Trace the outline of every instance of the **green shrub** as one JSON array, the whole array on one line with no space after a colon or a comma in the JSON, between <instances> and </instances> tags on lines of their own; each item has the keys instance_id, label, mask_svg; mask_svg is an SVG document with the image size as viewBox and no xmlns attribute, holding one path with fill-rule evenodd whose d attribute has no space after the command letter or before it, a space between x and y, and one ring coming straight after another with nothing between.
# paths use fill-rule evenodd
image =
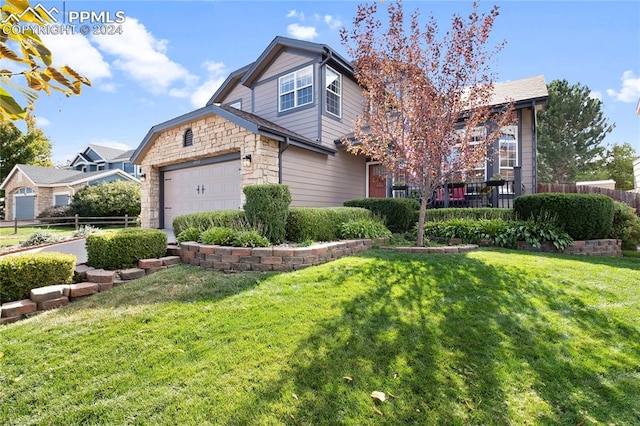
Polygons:
<instances>
[{"instance_id":1,"label":"green shrub","mask_svg":"<svg viewBox=\"0 0 640 426\"><path fill-rule=\"evenodd\" d=\"M86 246L88 258L87 264L93 267L113 270L137 266L139 259L158 258L165 255L167 246L167 235L160 230L134 228L100 234L93 234L86 237Z\"/></svg>"},{"instance_id":2,"label":"green shrub","mask_svg":"<svg viewBox=\"0 0 640 426\"><path fill-rule=\"evenodd\" d=\"M430 221L443 221L451 219L467 219L472 220L489 219L514 220L514 214L512 209L500 208L438 208L436 209L426 209L425 222ZM416 212L416 223L418 217Z\"/></svg>"},{"instance_id":3,"label":"green shrub","mask_svg":"<svg viewBox=\"0 0 640 426\"><path fill-rule=\"evenodd\" d=\"M216 211L193 213L175 217L172 223L174 234L178 235L183 231L192 227L198 229L201 233L212 227L226 227L235 228L239 226L243 226L246 222L245 215L243 210L220 210Z\"/></svg>"},{"instance_id":4,"label":"green shrub","mask_svg":"<svg viewBox=\"0 0 640 426\"><path fill-rule=\"evenodd\" d=\"M76 257L70 254L38 252L39 253L28 253L11 256L0 257L0 303L24 299L29 297L31 289L52 285L63 284L72 282L76 261Z\"/></svg>"},{"instance_id":5,"label":"green shrub","mask_svg":"<svg viewBox=\"0 0 640 426\"><path fill-rule=\"evenodd\" d=\"M81 216L105 217L118 216L139 216L141 209L141 195L140 184L133 182L116 181L97 185L89 185L77 191L74 196L70 206Z\"/></svg>"},{"instance_id":6,"label":"green shrub","mask_svg":"<svg viewBox=\"0 0 640 426\"><path fill-rule=\"evenodd\" d=\"M640 218L636 215L635 210L624 203L614 201L614 215L612 227L609 237L622 240L622 250L635 250L640 244Z\"/></svg>"},{"instance_id":7,"label":"green shrub","mask_svg":"<svg viewBox=\"0 0 640 426\"><path fill-rule=\"evenodd\" d=\"M538 248L545 242L550 242L558 249L563 250L572 243L571 237L551 221L547 220L542 221L508 221L501 219L482 219L478 220L460 219L451 219L446 221L432 222L425 222L425 237L447 243L451 238L458 238L467 243L478 243L483 240L490 244L502 247L515 248L518 241L524 241Z\"/></svg>"},{"instance_id":8,"label":"green shrub","mask_svg":"<svg viewBox=\"0 0 640 426\"><path fill-rule=\"evenodd\" d=\"M340 232L341 224L345 222L362 219L371 219L372 215L370 211L364 208L350 207L331 207L327 208L307 207L291 207L289 213L287 224L287 240L298 243L309 240L318 241L334 241L340 239Z\"/></svg>"},{"instance_id":9,"label":"green shrub","mask_svg":"<svg viewBox=\"0 0 640 426\"><path fill-rule=\"evenodd\" d=\"M23 247L27 247L56 242L60 239L50 232L45 230L39 230L32 233L21 245Z\"/></svg>"},{"instance_id":10,"label":"green shrub","mask_svg":"<svg viewBox=\"0 0 640 426\"><path fill-rule=\"evenodd\" d=\"M203 232L200 236L200 239L203 244L222 245L232 245L233 242L236 235L236 231L230 228L224 227L213 227Z\"/></svg>"},{"instance_id":11,"label":"green shrub","mask_svg":"<svg viewBox=\"0 0 640 426\"><path fill-rule=\"evenodd\" d=\"M43 210L38 214L37 218L47 218L66 217L70 217L75 215L75 210L70 206L51 206ZM73 222L73 220L69 219L65 222Z\"/></svg>"},{"instance_id":12,"label":"green shrub","mask_svg":"<svg viewBox=\"0 0 640 426\"><path fill-rule=\"evenodd\" d=\"M393 232L405 232L412 229L417 221L417 216L415 212L420 209L420 204L415 199L405 198L365 198L361 199L355 199L346 201L342 204L347 207L359 207L368 209L376 216L384 218L386 226Z\"/></svg>"},{"instance_id":13,"label":"green shrub","mask_svg":"<svg viewBox=\"0 0 640 426\"><path fill-rule=\"evenodd\" d=\"M254 230L246 230L244 231L233 231L235 235L232 242L232 245L238 247L267 247L271 245L269 240L256 231Z\"/></svg>"},{"instance_id":14,"label":"green shrub","mask_svg":"<svg viewBox=\"0 0 640 426\"><path fill-rule=\"evenodd\" d=\"M291 196L287 185L274 184L249 185L243 189L246 198L246 202L244 206L245 215L249 224L254 227L258 227L262 229L266 238L274 244L285 242L286 232L286 226Z\"/></svg>"},{"instance_id":15,"label":"green shrub","mask_svg":"<svg viewBox=\"0 0 640 426\"><path fill-rule=\"evenodd\" d=\"M380 238L387 238L391 237L392 233L382 222L371 219L360 219L360 220L345 222L341 225L341 237L345 239L358 239L365 238L369 239Z\"/></svg>"},{"instance_id":16,"label":"green shrub","mask_svg":"<svg viewBox=\"0 0 640 426\"><path fill-rule=\"evenodd\" d=\"M190 227L180 232L176 237L176 242L179 243L190 241L196 242L200 241L201 234L200 230L194 227Z\"/></svg>"},{"instance_id":17,"label":"green shrub","mask_svg":"<svg viewBox=\"0 0 640 426\"><path fill-rule=\"evenodd\" d=\"M556 218L557 225L566 231L573 239L584 240L606 238L610 235L613 221L614 211L613 200L607 196L596 194L550 193L543 193L520 196L514 200L514 210L517 218L523 220L534 219L549 216Z\"/></svg>"},{"instance_id":18,"label":"green shrub","mask_svg":"<svg viewBox=\"0 0 640 426\"><path fill-rule=\"evenodd\" d=\"M72 233L72 237L85 237L89 235L102 232L103 231L99 228L91 225L84 225L82 226L81 226L76 230Z\"/></svg>"}]
</instances>

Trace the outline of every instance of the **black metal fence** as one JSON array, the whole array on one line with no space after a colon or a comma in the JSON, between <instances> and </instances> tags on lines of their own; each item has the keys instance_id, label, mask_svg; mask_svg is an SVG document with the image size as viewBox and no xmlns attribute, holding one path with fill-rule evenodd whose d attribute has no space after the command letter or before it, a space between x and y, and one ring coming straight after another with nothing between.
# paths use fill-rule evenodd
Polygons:
<instances>
[{"instance_id":1,"label":"black metal fence","mask_svg":"<svg viewBox=\"0 0 640 426\"><path fill-rule=\"evenodd\" d=\"M453 183L448 183L436 189L428 201L430 208L441 208L456 207L461 208L476 207L509 208L513 208L513 199L522 193L521 187L512 180L495 180L497 181ZM417 191L413 188L406 186L401 187L394 187L393 194L393 198L404 198L413 197L417 198Z\"/></svg>"}]
</instances>

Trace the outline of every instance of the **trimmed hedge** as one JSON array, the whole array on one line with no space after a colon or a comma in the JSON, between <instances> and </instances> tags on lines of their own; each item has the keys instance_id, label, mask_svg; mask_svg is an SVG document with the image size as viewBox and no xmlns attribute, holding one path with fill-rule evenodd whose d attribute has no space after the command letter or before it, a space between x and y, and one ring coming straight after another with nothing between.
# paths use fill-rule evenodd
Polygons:
<instances>
[{"instance_id":1,"label":"trimmed hedge","mask_svg":"<svg viewBox=\"0 0 640 426\"><path fill-rule=\"evenodd\" d=\"M298 243L308 241L334 241L339 239L341 226L343 223L363 219L372 219L371 211L364 208L350 207L330 207L326 208L306 207L293 207L289 209L289 214L287 222L287 240Z\"/></svg>"},{"instance_id":2,"label":"trimmed hedge","mask_svg":"<svg viewBox=\"0 0 640 426\"><path fill-rule=\"evenodd\" d=\"M261 184L244 187L243 191L246 197L246 202L244 206L245 215L250 225L255 228L260 229L265 237L273 244L278 244L284 242L286 234L286 229L288 210L291 201L291 197L289 189L287 185L277 184Z\"/></svg>"},{"instance_id":3,"label":"trimmed hedge","mask_svg":"<svg viewBox=\"0 0 640 426\"><path fill-rule=\"evenodd\" d=\"M244 226L246 222L245 214L243 210L220 210L216 211L193 213L175 217L172 224L174 235L178 235L183 231L192 227L197 229L201 232L213 227L229 227L234 228L238 226Z\"/></svg>"},{"instance_id":4,"label":"trimmed hedge","mask_svg":"<svg viewBox=\"0 0 640 426\"><path fill-rule=\"evenodd\" d=\"M53 285L71 283L73 278L76 261L76 257L70 254L38 252L36 253L28 253L11 256L0 257L0 299L0 303L25 299L29 297L31 289Z\"/></svg>"},{"instance_id":5,"label":"trimmed hedge","mask_svg":"<svg viewBox=\"0 0 640 426\"><path fill-rule=\"evenodd\" d=\"M490 220L495 219L499 219L507 221L514 219L514 213L512 209L502 208L439 208L437 209L427 209L426 211L425 222L444 221L452 219L462 219L475 220L486 219ZM417 223L419 211L416 215L416 221Z\"/></svg>"},{"instance_id":6,"label":"trimmed hedge","mask_svg":"<svg viewBox=\"0 0 640 426\"><path fill-rule=\"evenodd\" d=\"M345 239L364 239L387 238L391 237L392 233L383 223L378 220L372 219L361 219L359 220L346 222L341 225L341 237Z\"/></svg>"},{"instance_id":7,"label":"trimmed hedge","mask_svg":"<svg viewBox=\"0 0 640 426\"><path fill-rule=\"evenodd\" d=\"M551 218L575 240L585 240L607 238L611 233L614 214L614 207L613 200L606 196L597 194L548 193L518 196L514 201L514 211L518 219L526 220L531 219L543 220Z\"/></svg>"},{"instance_id":8,"label":"trimmed hedge","mask_svg":"<svg viewBox=\"0 0 640 426\"><path fill-rule=\"evenodd\" d=\"M87 265L97 268L113 270L137 266L139 259L156 258L165 256L167 247L167 237L165 233L156 229L143 229L137 228L90 235L86 237L86 246L88 258Z\"/></svg>"},{"instance_id":9,"label":"trimmed hedge","mask_svg":"<svg viewBox=\"0 0 640 426\"><path fill-rule=\"evenodd\" d=\"M379 216L384 218L387 228L393 232L406 232L412 229L415 225L417 221L417 216L415 212L421 207L417 200L408 198L364 198L360 199L347 200L342 204L346 207L356 207L365 208L371 211L375 216Z\"/></svg>"},{"instance_id":10,"label":"trimmed hedge","mask_svg":"<svg viewBox=\"0 0 640 426\"><path fill-rule=\"evenodd\" d=\"M115 181L93 185L89 185L84 187L76 192L70 205L71 208L81 216L125 216L126 213L130 216L139 216L141 209L141 188L139 183L119 181Z\"/></svg>"}]
</instances>

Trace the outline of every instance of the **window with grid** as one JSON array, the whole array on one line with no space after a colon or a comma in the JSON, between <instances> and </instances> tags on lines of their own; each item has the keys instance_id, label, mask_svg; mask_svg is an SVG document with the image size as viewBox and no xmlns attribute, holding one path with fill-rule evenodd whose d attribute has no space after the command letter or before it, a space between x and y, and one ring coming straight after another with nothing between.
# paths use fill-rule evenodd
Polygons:
<instances>
[{"instance_id":1,"label":"window with grid","mask_svg":"<svg viewBox=\"0 0 640 426\"><path fill-rule=\"evenodd\" d=\"M499 158L500 174L503 179L510 180L514 180L514 168L517 164L517 135L515 126L510 126L503 128L499 141Z\"/></svg>"},{"instance_id":2,"label":"window with grid","mask_svg":"<svg viewBox=\"0 0 640 426\"><path fill-rule=\"evenodd\" d=\"M326 111L341 118L341 101L342 79L341 75L331 68L327 66L326 71Z\"/></svg>"},{"instance_id":3,"label":"window with grid","mask_svg":"<svg viewBox=\"0 0 640 426\"><path fill-rule=\"evenodd\" d=\"M302 69L283 76L278 79L279 85L279 111L281 112L312 103L313 101L313 68L311 65Z\"/></svg>"}]
</instances>

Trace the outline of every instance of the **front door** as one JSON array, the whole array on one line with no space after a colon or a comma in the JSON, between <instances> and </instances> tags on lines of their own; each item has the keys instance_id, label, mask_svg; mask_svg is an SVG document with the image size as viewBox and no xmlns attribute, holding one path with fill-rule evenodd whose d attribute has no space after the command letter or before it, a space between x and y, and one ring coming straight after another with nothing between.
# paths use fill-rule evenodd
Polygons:
<instances>
[{"instance_id":1,"label":"front door","mask_svg":"<svg viewBox=\"0 0 640 426\"><path fill-rule=\"evenodd\" d=\"M380 164L368 164L368 197L373 198L383 198L387 196L387 192L386 183L387 179L384 167Z\"/></svg>"}]
</instances>

